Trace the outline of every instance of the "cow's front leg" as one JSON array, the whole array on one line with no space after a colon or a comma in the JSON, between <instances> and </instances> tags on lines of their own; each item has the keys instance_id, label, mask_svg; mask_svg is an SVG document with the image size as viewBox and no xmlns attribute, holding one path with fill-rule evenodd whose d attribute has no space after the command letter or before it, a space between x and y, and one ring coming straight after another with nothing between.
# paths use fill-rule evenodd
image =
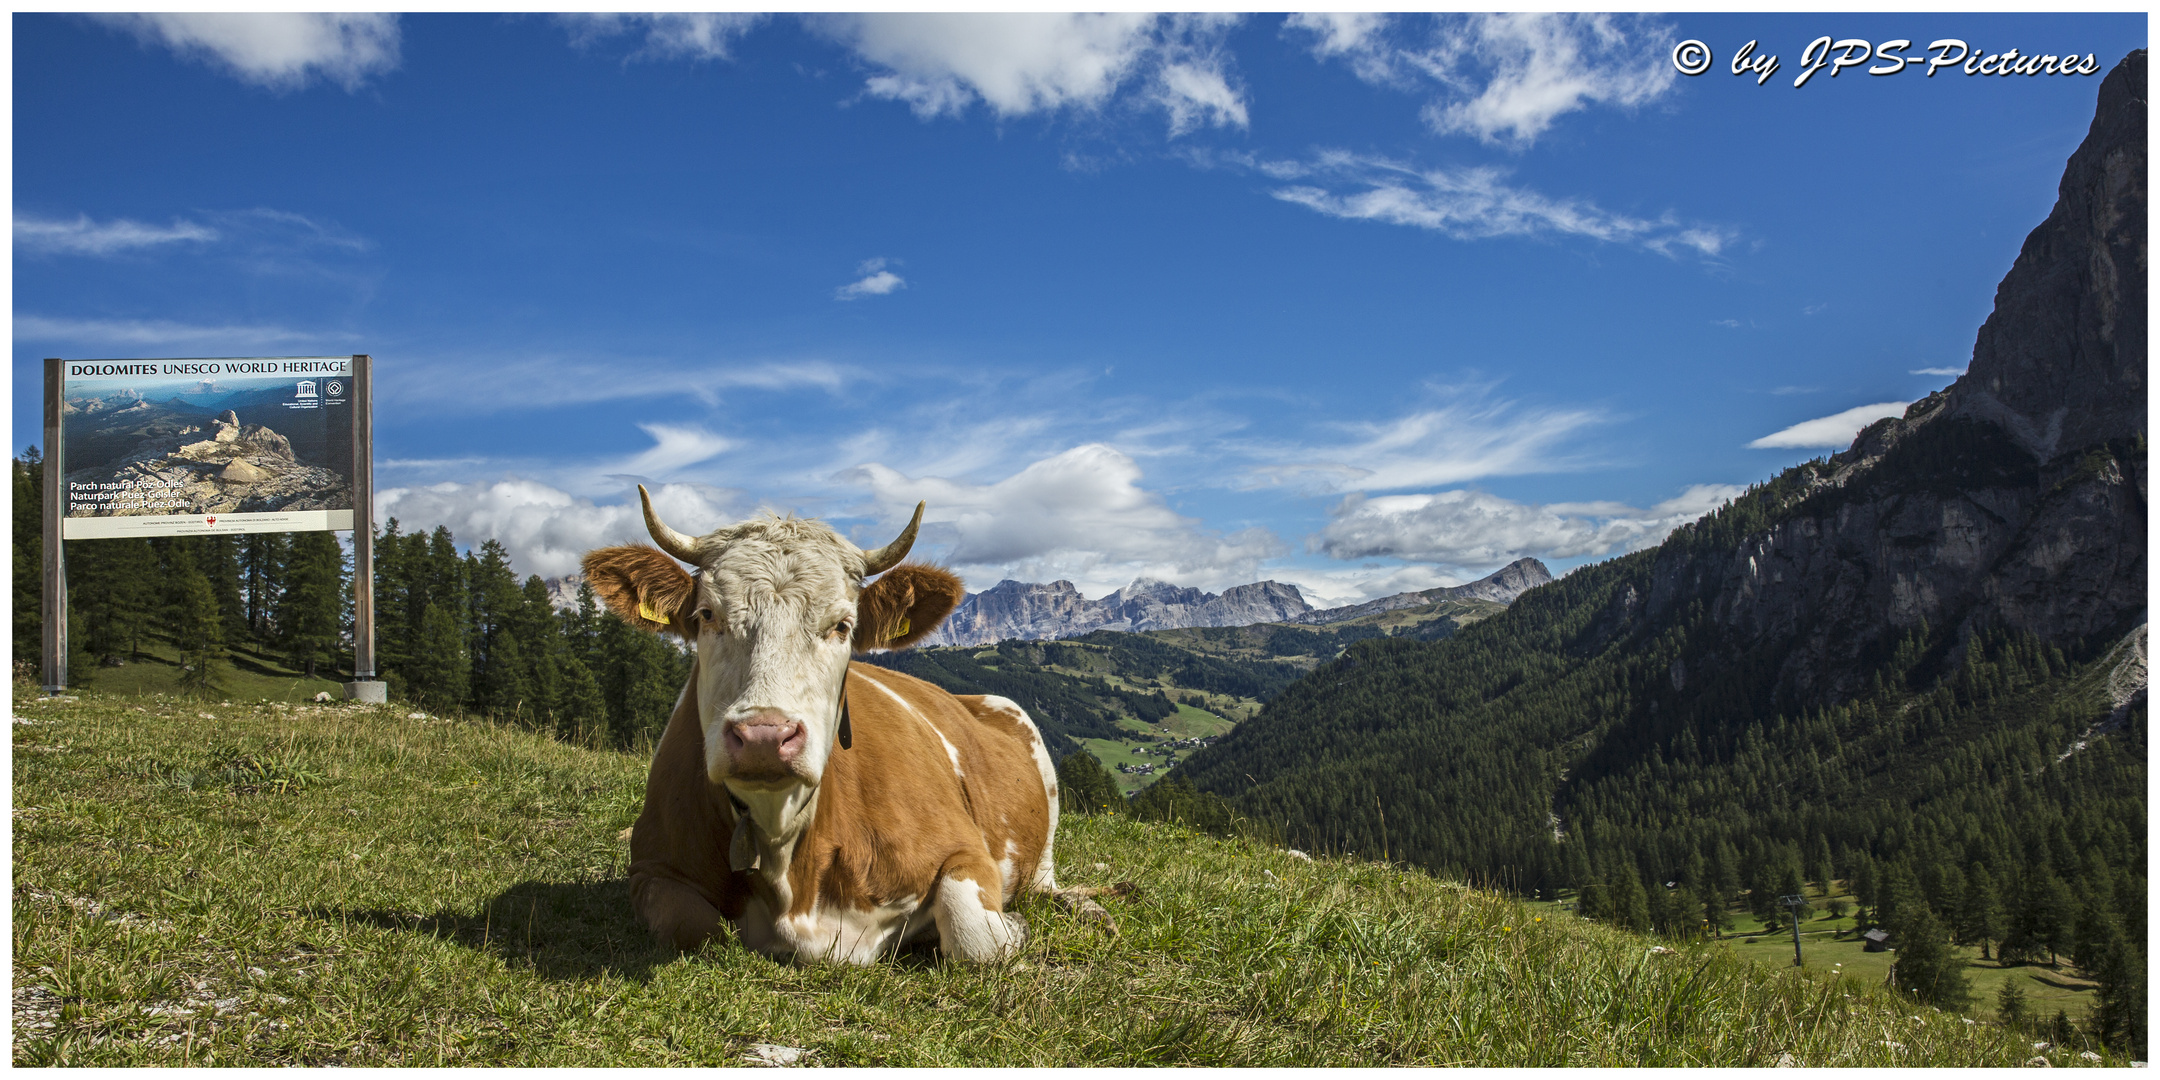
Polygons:
<instances>
[{"instance_id":1,"label":"cow's front leg","mask_svg":"<svg viewBox=\"0 0 2160 1080\"><path fill-rule=\"evenodd\" d=\"M651 873L636 873L631 876L631 890L634 909L644 918L656 941L683 951L695 951L706 941L721 932L722 914L705 897L684 883Z\"/></svg>"},{"instance_id":2,"label":"cow's front leg","mask_svg":"<svg viewBox=\"0 0 2160 1080\"><path fill-rule=\"evenodd\" d=\"M958 857L948 862L937 885L933 908L942 950L947 957L976 962L994 962L1009 958L1025 942L1027 934L1024 922L1017 916L1001 911L1002 878L996 866L983 856Z\"/></svg>"}]
</instances>

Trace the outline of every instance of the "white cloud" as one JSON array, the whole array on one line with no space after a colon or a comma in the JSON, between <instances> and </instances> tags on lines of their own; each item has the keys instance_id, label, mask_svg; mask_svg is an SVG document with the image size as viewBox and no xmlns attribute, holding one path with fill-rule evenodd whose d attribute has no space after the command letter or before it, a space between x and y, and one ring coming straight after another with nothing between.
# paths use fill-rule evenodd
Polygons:
<instances>
[{"instance_id":1,"label":"white cloud","mask_svg":"<svg viewBox=\"0 0 2160 1080\"><path fill-rule=\"evenodd\" d=\"M685 397L707 406L718 405L729 392L746 389L778 392L807 389L836 392L859 377L857 370L820 360L741 360L725 356L679 357L588 355L565 356L531 352L491 355L465 353L454 364L435 356L407 356L384 374L377 398L414 413L453 412L471 414L648 398ZM486 394L474 394L471 371L487 370Z\"/></svg>"},{"instance_id":2,"label":"white cloud","mask_svg":"<svg viewBox=\"0 0 2160 1080\"><path fill-rule=\"evenodd\" d=\"M396 15L365 13L247 13L229 14L152 13L96 15L92 17L128 31L144 43L167 46L180 55L221 67L241 81L281 91L299 89L319 77L354 92L371 76L394 69L399 63L400 33Z\"/></svg>"},{"instance_id":3,"label":"white cloud","mask_svg":"<svg viewBox=\"0 0 2160 1080\"><path fill-rule=\"evenodd\" d=\"M14 222L14 239L17 252L32 254L51 253L89 255L107 255L143 248L186 242L206 243L218 239L220 233L214 228L176 218L170 226L151 225L123 218L99 224L84 214L70 221L17 212Z\"/></svg>"},{"instance_id":4,"label":"white cloud","mask_svg":"<svg viewBox=\"0 0 2160 1080\"><path fill-rule=\"evenodd\" d=\"M1345 560L1386 557L1459 568L1466 579L1522 557L1555 558L1597 557L1655 546L1673 529L1707 513L1745 490L1733 485L1694 485L1675 497L1645 510L1610 502L1531 505L1468 489L1422 494L1370 497L1353 493L1330 511L1331 522L1307 541L1307 549Z\"/></svg>"},{"instance_id":5,"label":"white cloud","mask_svg":"<svg viewBox=\"0 0 2160 1080\"><path fill-rule=\"evenodd\" d=\"M214 355L237 355L254 348L310 342L350 343L357 335L345 332L293 330L272 325L201 325L162 320L52 318L35 315L18 315L13 322L16 340L173 349L179 350L209 348Z\"/></svg>"},{"instance_id":6,"label":"white cloud","mask_svg":"<svg viewBox=\"0 0 2160 1080\"><path fill-rule=\"evenodd\" d=\"M1176 514L1156 494L1141 487L1142 472L1132 457L1104 444L1087 444L1038 460L1006 478L986 484L935 476L912 477L881 464L865 464L841 474L839 481L865 489L877 507L881 529L896 531L919 500L927 502L923 538L978 591L1008 577L1026 581L1072 580L1086 595L1102 595L1144 576L1215 589L1257 580L1260 562L1283 552L1281 542L1265 530L1249 529L1224 535L1206 531L1196 520Z\"/></svg>"},{"instance_id":7,"label":"white cloud","mask_svg":"<svg viewBox=\"0 0 2160 1080\"><path fill-rule=\"evenodd\" d=\"M1253 162L1255 168L1276 179L1316 181L1274 189L1272 196L1334 217L1424 228L1464 240L1516 236L1577 236L1640 247L1670 256L1678 249L1690 249L1704 256L1716 256L1735 236L1727 229L1682 223L1669 213L1653 220L1608 211L1584 200L1551 197L1503 182L1506 172L1493 167L1421 168L1383 158L1333 150L1321 152L1312 162Z\"/></svg>"},{"instance_id":8,"label":"white cloud","mask_svg":"<svg viewBox=\"0 0 2160 1080\"><path fill-rule=\"evenodd\" d=\"M907 286L905 279L885 267L896 260L877 258L863 262L858 268L857 273L863 275L860 279L835 291L835 300L850 301L866 296L885 295Z\"/></svg>"},{"instance_id":9,"label":"white cloud","mask_svg":"<svg viewBox=\"0 0 2160 1080\"><path fill-rule=\"evenodd\" d=\"M460 544L477 545L491 538L505 545L516 573L556 577L577 571L580 558L591 549L612 544L650 542L634 492L626 502L603 506L541 483L512 478L493 483L446 483L417 487L395 487L376 492L373 515L379 527L395 516L403 533L424 532L445 525ZM674 528L698 534L747 515L737 510L734 492L692 484L661 484L652 491L656 511Z\"/></svg>"},{"instance_id":10,"label":"white cloud","mask_svg":"<svg viewBox=\"0 0 2160 1080\"><path fill-rule=\"evenodd\" d=\"M1862 429L1880 419L1902 415L1911 402L1884 402L1855 407L1833 415L1803 422L1747 443L1750 448L1784 448L1847 447Z\"/></svg>"},{"instance_id":11,"label":"white cloud","mask_svg":"<svg viewBox=\"0 0 2160 1080\"><path fill-rule=\"evenodd\" d=\"M731 60L733 44L764 20L763 14L731 12L717 13L674 12L642 14L621 13L563 14L556 18L570 29L572 45L583 48L602 38L644 31L644 44L629 59L652 59Z\"/></svg>"},{"instance_id":12,"label":"white cloud","mask_svg":"<svg viewBox=\"0 0 2160 1080\"><path fill-rule=\"evenodd\" d=\"M1551 471L1572 465L1560 449L1568 437L1607 418L1595 411L1582 409L1516 410L1511 402L1489 399L1480 390L1440 407L1413 412L1390 421L1335 425L1351 439L1330 444L1254 448L1254 454L1276 460L1248 470L1241 482L1247 487L1282 485L1317 491L1386 490L1460 483L1484 477Z\"/></svg>"},{"instance_id":13,"label":"white cloud","mask_svg":"<svg viewBox=\"0 0 2160 1080\"><path fill-rule=\"evenodd\" d=\"M1966 372L1966 368L1938 367L1928 367L1930 368L1914 369L1908 372L1913 375L1946 376L1963 376Z\"/></svg>"},{"instance_id":14,"label":"white cloud","mask_svg":"<svg viewBox=\"0 0 2160 1080\"><path fill-rule=\"evenodd\" d=\"M655 445L625 462L617 471L631 475L663 475L712 458L736 445L732 440L695 427L683 427L653 423L637 425L655 440Z\"/></svg>"},{"instance_id":15,"label":"white cloud","mask_svg":"<svg viewBox=\"0 0 2160 1080\"><path fill-rule=\"evenodd\" d=\"M1292 17L1287 28L1311 35L1313 52L1319 59L1344 61L1365 82L1403 89L1435 88L1441 94L1423 109L1423 117L1437 132L1468 134L1488 143L1527 148L1562 115L1594 105L1633 108L1655 100L1671 89L1676 77L1667 55L1672 28L1647 18L1609 15L1510 13L1436 16L1424 45L1403 45L1392 41L1409 35L1404 23L1381 16L1312 15Z\"/></svg>"},{"instance_id":16,"label":"white cloud","mask_svg":"<svg viewBox=\"0 0 2160 1080\"><path fill-rule=\"evenodd\" d=\"M1069 109L1100 110L1127 84L1139 83L1142 97L1167 112L1173 138L1203 125L1245 127L1249 121L1242 93L1232 84L1220 39L1235 17L1136 14L1001 13L879 14L828 17L817 24L879 70L865 81L868 95L903 102L923 120L960 115L979 100L1002 119Z\"/></svg>"}]
</instances>

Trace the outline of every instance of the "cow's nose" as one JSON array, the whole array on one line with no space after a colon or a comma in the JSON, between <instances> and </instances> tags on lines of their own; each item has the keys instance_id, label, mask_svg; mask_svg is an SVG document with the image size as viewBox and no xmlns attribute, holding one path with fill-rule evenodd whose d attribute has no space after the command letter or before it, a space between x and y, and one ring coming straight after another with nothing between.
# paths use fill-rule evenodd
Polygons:
<instances>
[{"instance_id":1,"label":"cow's nose","mask_svg":"<svg viewBox=\"0 0 2160 1080\"><path fill-rule=\"evenodd\" d=\"M766 711L730 722L724 728L725 746L734 774L748 778L767 775L774 776L787 774L788 766L801 754L805 741L803 726L779 713Z\"/></svg>"}]
</instances>

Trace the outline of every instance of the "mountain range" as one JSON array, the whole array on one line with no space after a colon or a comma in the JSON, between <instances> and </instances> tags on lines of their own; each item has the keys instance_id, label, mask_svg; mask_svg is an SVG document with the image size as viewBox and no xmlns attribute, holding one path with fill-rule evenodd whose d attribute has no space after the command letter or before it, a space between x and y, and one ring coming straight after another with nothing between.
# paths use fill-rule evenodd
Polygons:
<instances>
[{"instance_id":1,"label":"mountain range","mask_svg":"<svg viewBox=\"0 0 2160 1080\"><path fill-rule=\"evenodd\" d=\"M1008 640L1045 640L1078 637L1100 630L1127 632L1204 627L1235 627L1278 622L1318 626L1459 600L1484 600L1506 605L1527 590L1554 580L1546 567L1536 559L1524 558L1466 585L1397 594L1354 605L1325 609L1313 609L1295 585L1268 580L1229 588L1220 594L1144 578L1099 600L1086 600L1071 582L1062 580L1044 584L1006 580L983 592L968 594L942 626L920 643L922 647L983 645ZM573 574L544 580L557 610L575 610L581 576Z\"/></svg>"},{"instance_id":2,"label":"mountain range","mask_svg":"<svg viewBox=\"0 0 2160 1080\"><path fill-rule=\"evenodd\" d=\"M1295 585L1268 580L1229 588L1219 595L1145 578L1096 601L1086 600L1068 580L1037 584L1006 580L983 592L969 594L925 645L982 645L1007 640L1040 640L1076 637L1100 630L1131 632L1200 627L1234 627L1277 622L1324 625L1382 612L1460 599L1482 599L1506 604L1528 589L1553 580L1539 561L1525 558L1467 585L1394 595L1369 602L1324 610L1312 608Z\"/></svg>"}]
</instances>

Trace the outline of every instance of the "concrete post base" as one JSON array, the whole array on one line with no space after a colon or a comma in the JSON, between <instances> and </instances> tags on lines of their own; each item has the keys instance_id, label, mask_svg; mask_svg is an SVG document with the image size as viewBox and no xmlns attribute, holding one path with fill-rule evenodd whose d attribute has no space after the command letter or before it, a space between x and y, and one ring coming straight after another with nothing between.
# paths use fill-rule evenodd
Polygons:
<instances>
[{"instance_id":1,"label":"concrete post base","mask_svg":"<svg viewBox=\"0 0 2160 1080\"><path fill-rule=\"evenodd\" d=\"M382 704L387 702L387 682L372 680L363 680L344 684L345 697L349 700L365 703Z\"/></svg>"}]
</instances>

